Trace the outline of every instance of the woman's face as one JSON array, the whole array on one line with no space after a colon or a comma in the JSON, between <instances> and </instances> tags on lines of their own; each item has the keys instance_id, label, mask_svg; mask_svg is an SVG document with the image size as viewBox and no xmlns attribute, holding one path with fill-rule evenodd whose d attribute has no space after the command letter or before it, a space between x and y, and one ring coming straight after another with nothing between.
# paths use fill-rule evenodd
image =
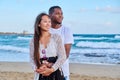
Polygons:
<instances>
[{"instance_id":1,"label":"woman's face","mask_svg":"<svg viewBox=\"0 0 120 80\"><path fill-rule=\"evenodd\" d=\"M51 19L46 15L44 15L44 17L43 15L40 23L39 26L41 29L41 30L45 31L49 31L49 30L51 26Z\"/></svg>"}]
</instances>

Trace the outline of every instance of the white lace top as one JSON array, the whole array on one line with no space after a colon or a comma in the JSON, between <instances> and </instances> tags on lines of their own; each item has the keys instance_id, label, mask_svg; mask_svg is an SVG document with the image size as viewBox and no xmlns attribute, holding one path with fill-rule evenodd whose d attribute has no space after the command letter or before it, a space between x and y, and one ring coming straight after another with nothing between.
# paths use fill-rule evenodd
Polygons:
<instances>
[{"instance_id":1,"label":"white lace top","mask_svg":"<svg viewBox=\"0 0 120 80\"><path fill-rule=\"evenodd\" d=\"M61 37L57 34L51 34L50 42L47 44L47 48L43 48L45 47L41 44L40 45L40 50L39 48L40 54L41 59L43 57L42 50L43 49L47 50L46 51L46 57L51 57L58 56L58 58L54 65L51 67L55 68L53 69L56 70L65 62L66 58L65 49L63 43L62 45L62 41ZM35 70L36 68L36 66L34 62L34 45L33 38L30 43L30 61L32 64L33 69Z\"/></svg>"}]
</instances>

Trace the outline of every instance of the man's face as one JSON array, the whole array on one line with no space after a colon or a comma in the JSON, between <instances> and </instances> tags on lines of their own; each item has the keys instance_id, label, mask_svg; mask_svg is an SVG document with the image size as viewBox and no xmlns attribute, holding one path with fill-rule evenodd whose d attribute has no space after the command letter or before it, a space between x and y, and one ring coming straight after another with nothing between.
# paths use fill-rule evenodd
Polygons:
<instances>
[{"instance_id":1,"label":"man's face","mask_svg":"<svg viewBox=\"0 0 120 80\"><path fill-rule=\"evenodd\" d=\"M53 13L51 14L51 18L52 22L59 24L61 24L63 19L63 13L61 9L57 8L55 8Z\"/></svg>"}]
</instances>

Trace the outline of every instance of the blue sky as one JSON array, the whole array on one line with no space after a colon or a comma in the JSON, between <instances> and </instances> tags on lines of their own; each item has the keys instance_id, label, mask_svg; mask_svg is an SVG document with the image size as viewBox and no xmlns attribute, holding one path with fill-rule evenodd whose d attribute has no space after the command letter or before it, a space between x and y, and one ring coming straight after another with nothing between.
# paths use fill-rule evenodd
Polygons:
<instances>
[{"instance_id":1,"label":"blue sky","mask_svg":"<svg viewBox=\"0 0 120 80\"><path fill-rule=\"evenodd\" d=\"M71 29L73 33L88 34L120 34L120 0L0 0L0 32L19 32L19 33L25 30L31 33L33 33L34 27L33 29L34 22L36 17L39 13L44 12L48 13L48 10L51 6L56 5L61 6L64 16L63 24L67 26Z\"/></svg>"}]
</instances>

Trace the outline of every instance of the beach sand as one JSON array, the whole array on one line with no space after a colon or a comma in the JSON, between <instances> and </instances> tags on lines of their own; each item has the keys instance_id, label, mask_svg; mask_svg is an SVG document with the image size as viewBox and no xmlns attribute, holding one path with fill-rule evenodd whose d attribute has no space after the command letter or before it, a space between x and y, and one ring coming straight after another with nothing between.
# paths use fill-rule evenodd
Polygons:
<instances>
[{"instance_id":1,"label":"beach sand","mask_svg":"<svg viewBox=\"0 0 120 80\"><path fill-rule=\"evenodd\" d=\"M70 63L70 79L73 80L120 80L120 65L104 65L88 64L84 64ZM30 63L24 62L0 62L0 80L33 80L33 75L34 77L33 71L31 67Z\"/></svg>"}]
</instances>

